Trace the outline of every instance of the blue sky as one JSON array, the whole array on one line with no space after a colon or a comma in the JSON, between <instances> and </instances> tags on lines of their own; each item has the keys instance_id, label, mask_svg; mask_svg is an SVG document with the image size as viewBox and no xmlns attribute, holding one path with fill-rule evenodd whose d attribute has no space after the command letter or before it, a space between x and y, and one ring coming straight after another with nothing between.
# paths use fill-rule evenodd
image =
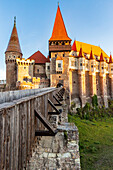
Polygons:
<instances>
[{"instance_id":1,"label":"blue sky","mask_svg":"<svg viewBox=\"0 0 113 170\"><path fill-rule=\"evenodd\" d=\"M48 41L52 33L53 26L56 14L57 8L58 0L4 0L0 0L0 79L5 79L5 57L4 53L7 47L13 26L14 15L17 19L17 29L19 37L20 43L24 58L27 58L35 52L39 50L46 56L48 55ZM113 55L113 0L59 0L60 7L61 11L68 34L72 41L75 39L79 41L84 42L95 45L99 45L109 56L111 50Z\"/></svg>"}]
</instances>

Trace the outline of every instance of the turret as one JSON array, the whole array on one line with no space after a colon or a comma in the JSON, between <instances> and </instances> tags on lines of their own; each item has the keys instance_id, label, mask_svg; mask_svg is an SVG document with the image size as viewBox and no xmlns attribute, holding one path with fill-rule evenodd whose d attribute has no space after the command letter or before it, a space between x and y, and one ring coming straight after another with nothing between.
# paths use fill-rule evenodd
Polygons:
<instances>
[{"instance_id":1,"label":"turret","mask_svg":"<svg viewBox=\"0 0 113 170\"><path fill-rule=\"evenodd\" d=\"M90 69L89 67L90 74L94 74L96 70L96 61L92 51L92 48L91 51L89 61Z\"/></svg>"},{"instance_id":2,"label":"turret","mask_svg":"<svg viewBox=\"0 0 113 170\"><path fill-rule=\"evenodd\" d=\"M16 27L16 17L14 17L14 24L12 32L10 38L7 49L6 48L5 54L6 70L6 87L9 89L14 89L16 88L17 74L16 59L16 58L20 58L20 59L22 58L22 54L19 41L18 35Z\"/></svg>"},{"instance_id":3,"label":"turret","mask_svg":"<svg viewBox=\"0 0 113 170\"><path fill-rule=\"evenodd\" d=\"M57 53L59 55L58 53L60 52L60 55L64 56L63 57L68 54L71 50L71 40L68 36L65 26L62 16L59 5L58 6L56 16L53 29L52 35L50 39L49 40L49 56L50 58L57 57Z\"/></svg>"},{"instance_id":4,"label":"turret","mask_svg":"<svg viewBox=\"0 0 113 170\"><path fill-rule=\"evenodd\" d=\"M106 62L103 55L103 52L101 50L100 61L100 75L105 74L106 74Z\"/></svg>"},{"instance_id":5,"label":"turret","mask_svg":"<svg viewBox=\"0 0 113 170\"><path fill-rule=\"evenodd\" d=\"M78 69L81 70L85 70L85 59L82 49L82 48L81 46L79 53L78 59L79 61L79 65Z\"/></svg>"},{"instance_id":6,"label":"turret","mask_svg":"<svg viewBox=\"0 0 113 170\"><path fill-rule=\"evenodd\" d=\"M109 76L112 77L113 75L113 62L112 55L110 53L109 64Z\"/></svg>"}]
</instances>

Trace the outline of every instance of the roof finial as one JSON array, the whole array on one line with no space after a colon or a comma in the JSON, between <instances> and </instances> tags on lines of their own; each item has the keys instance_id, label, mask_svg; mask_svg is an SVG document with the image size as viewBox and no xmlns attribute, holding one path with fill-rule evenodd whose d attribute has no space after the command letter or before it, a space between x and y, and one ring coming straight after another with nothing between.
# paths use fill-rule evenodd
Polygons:
<instances>
[{"instance_id":1,"label":"roof finial","mask_svg":"<svg viewBox=\"0 0 113 170\"><path fill-rule=\"evenodd\" d=\"M14 26L16 26L16 15L14 18Z\"/></svg>"},{"instance_id":2,"label":"roof finial","mask_svg":"<svg viewBox=\"0 0 113 170\"><path fill-rule=\"evenodd\" d=\"M59 5L59 0L58 2L58 7Z\"/></svg>"}]
</instances>

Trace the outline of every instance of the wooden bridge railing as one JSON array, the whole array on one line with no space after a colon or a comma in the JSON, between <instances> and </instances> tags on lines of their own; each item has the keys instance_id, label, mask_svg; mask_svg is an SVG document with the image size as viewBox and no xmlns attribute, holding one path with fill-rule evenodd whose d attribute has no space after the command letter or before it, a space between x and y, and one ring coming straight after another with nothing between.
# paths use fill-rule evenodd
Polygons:
<instances>
[{"instance_id":1,"label":"wooden bridge railing","mask_svg":"<svg viewBox=\"0 0 113 170\"><path fill-rule=\"evenodd\" d=\"M54 96L62 89L60 88L50 88L50 89L46 91L42 91L36 94L36 93L33 94L29 96L27 94L25 98L20 98L17 100L12 100L11 102L7 102L0 104L0 170L4 169L7 170L9 169L14 170L22 170L25 166L26 168L26 163L29 158L31 155L32 147L34 143L35 135L36 130L45 130L45 128L43 124L35 117L34 110L38 111L39 114L42 114L43 117L48 120L49 116L48 112L52 112L52 108L50 104L48 104L48 99L52 101L56 100L52 97Z\"/></svg>"}]
</instances>

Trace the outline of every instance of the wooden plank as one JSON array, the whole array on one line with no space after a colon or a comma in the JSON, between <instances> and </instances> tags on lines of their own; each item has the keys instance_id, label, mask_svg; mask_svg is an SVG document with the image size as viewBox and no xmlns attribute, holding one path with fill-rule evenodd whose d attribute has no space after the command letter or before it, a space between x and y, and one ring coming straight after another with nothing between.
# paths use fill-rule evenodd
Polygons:
<instances>
[{"instance_id":1,"label":"wooden plank","mask_svg":"<svg viewBox=\"0 0 113 170\"><path fill-rule=\"evenodd\" d=\"M55 136L56 135L58 131L56 131L53 133L52 133L49 131L40 131L36 130L35 132L35 136Z\"/></svg>"},{"instance_id":2,"label":"wooden plank","mask_svg":"<svg viewBox=\"0 0 113 170\"><path fill-rule=\"evenodd\" d=\"M60 113L61 112L57 113L59 112L48 112L49 115L59 115Z\"/></svg>"}]
</instances>

